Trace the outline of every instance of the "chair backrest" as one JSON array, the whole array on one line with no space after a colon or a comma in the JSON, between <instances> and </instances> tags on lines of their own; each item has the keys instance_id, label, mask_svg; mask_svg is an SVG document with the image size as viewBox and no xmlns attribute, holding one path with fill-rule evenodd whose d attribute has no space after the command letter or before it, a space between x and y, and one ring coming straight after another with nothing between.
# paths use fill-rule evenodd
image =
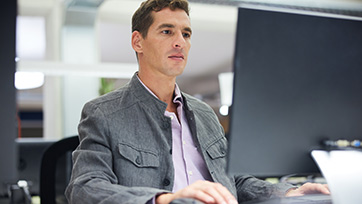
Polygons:
<instances>
[{"instance_id":1,"label":"chair backrest","mask_svg":"<svg viewBox=\"0 0 362 204\"><path fill-rule=\"evenodd\" d=\"M56 204L56 182L57 162L59 158L76 149L79 144L79 140L78 136L71 136L73 137L68 137L60 140L51 145L44 153L42 159L41 163L40 176L40 198L42 204Z\"/></svg>"}]
</instances>

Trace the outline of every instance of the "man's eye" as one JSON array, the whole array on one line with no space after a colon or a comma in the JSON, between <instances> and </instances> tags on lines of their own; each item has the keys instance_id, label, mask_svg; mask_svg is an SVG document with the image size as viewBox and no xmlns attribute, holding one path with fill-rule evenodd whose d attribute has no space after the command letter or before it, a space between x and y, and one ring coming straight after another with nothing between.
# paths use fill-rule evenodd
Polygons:
<instances>
[{"instance_id":1,"label":"man's eye","mask_svg":"<svg viewBox=\"0 0 362 204\"><path fill-rule=\"evenodd\" d=\"M163 30L162 33L165 34L170 34L172 32L168 30Z\"/></svg>"},{"instance_id":2,"label":"man's eye","mask_svg":"<svg viewBox=\"0 0 362 204\"><path fill-rule=\"evenodd\" d=\"M182 35L186 38L190 38L191 36L191 34L187 33L185 33Z\"/></svg>"}]
</instances>

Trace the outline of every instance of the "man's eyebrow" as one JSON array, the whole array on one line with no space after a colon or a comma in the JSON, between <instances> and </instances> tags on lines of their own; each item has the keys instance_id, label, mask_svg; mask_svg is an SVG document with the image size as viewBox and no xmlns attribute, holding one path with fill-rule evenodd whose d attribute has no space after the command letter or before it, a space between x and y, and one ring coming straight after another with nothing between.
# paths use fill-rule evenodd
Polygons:
<instances>
[{"instance_id":1,"label":"man's eyebrow","mask_svg":"<svg viewBox=\"0 0 362 204\"><path fill-rule=\"evenodd\" d=\"M192 34L192 29L190 27L186 27L182 30L184 30Z\"/></svg>"},{"instance_id":2,"label":"man's eyebrow","mask_svg":"<svg viewBox=\"0 0 362 204\"><path fill-rule=\"evenodd\" d=\"M157 29L159 30L165 28L172 28L176 27L172 24L161 24L160 27L159 25Z\"/></svg>"},{"instance_id":3,"label":"man's eyebrow","mask_svg":"<svg viewBox=\"0 0 362 204\"><path fill-rule=\"evenodd\" d=\"M160 27L159 25L157 29L159 30L165 28L175 28L175 25L171 24L164 23L166 24L161 24ZM192 29L190 27L186 27L182 30L192 33Z\"/></svg>"}]
</instances>

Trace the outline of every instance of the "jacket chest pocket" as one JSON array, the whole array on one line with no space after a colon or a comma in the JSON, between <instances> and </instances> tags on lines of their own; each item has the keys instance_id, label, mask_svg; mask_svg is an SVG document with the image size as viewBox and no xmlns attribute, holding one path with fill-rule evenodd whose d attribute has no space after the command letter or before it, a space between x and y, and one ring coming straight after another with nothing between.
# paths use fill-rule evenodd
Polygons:
<instances>
[{"instance_id":1,"label":"jacket chest pocket","mask_svg":"<svg viewBox=\"0 0 362 204\"><path fill-rule=\"evenodd\" d=\"M225 138L221 138L215 142L206 149L206 151L209 156L210 160L209 159L210 165L214 166L213 167L213 170L217 172L221 175L225 171L226 167L226 163L227 147L227 142Z\"/></svg>"},{"instance_id":2,"label":"jacket chest pocket","mask_svg":"<svg viewBox=\"0 0 362 204\"><path fill-rule=\"evenodd\" d=\"M122 143L118 144L118 150L120 155L127 160L136 166L141 168L144 167L159 167L159 158L157 153L149 150L145 150L134 147L128 144L120 144Z\"/></svg>"},{"instance_id":3,"label":"jacket chest pocket","mask_svg":"<svg viewBox=\"0 0 362 204\"><path fill-rule=\"evenodd\" d=\"M227 142L225 138L221 138L207 148L207 150L206 150L211 159L213 160L226 157L227 151Z\"/></svg>"}]
</instances>

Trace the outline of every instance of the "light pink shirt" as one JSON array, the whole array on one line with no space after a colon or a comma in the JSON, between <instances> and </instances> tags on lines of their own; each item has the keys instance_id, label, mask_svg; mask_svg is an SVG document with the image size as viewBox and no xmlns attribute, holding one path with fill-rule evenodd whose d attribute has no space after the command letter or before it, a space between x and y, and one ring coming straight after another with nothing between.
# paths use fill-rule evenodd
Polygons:
<instances>
[{"instance_id":1,"label":"light pink shirt","mask_svg":"<svg viewBox=\"0 0 362 204\"><path fill-rule=\"evenodd\" d=\"M174 103L177 104L177 112L178 118L174 112L165 111L164 116L170 117L171 121L172 133L172 156L174 167L175 175L174 180L173 193L193 183L198 180L212 180L207 168L204 160L199 152L198 153L197 147L194 143L187 120L185 113L183 110L184 106L183 101L179 87L175 83L175 96L173 100ZM139 78L139 80L147 90L157 98L157 97Z\"/></svg>"}]
</instances>

